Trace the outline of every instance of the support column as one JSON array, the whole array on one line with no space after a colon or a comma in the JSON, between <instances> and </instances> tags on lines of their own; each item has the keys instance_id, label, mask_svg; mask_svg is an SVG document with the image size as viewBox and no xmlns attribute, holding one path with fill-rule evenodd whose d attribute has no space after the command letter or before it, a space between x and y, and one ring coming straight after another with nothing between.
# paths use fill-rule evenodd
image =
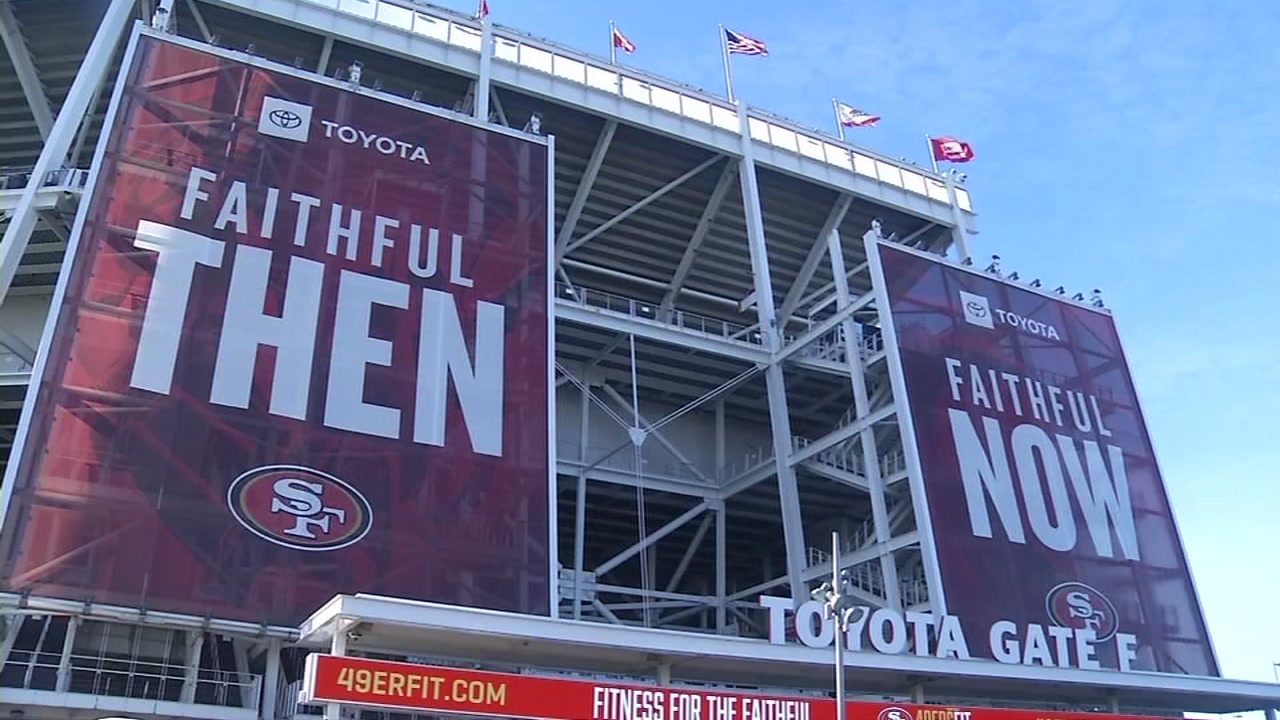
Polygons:
<instances>
[{"instance_id":1,"label":"support column","mask_svg":"<svg viewBox=\"0 0 1280 720\"><path fill-rule=\"evenodd\" d=\"M786 398L784 374L779 361L770 361L765 371L773 449L776 457L776 468L782 517L788 581L794 604L801 602L808 594L802 575L805 565L804 535L796 480L794 470L789 461L792 449L792 435ZM781 350L781 330L778 326L754 161L753 141L750 136L746 106L739 103L737 107L739 119L743 158L739 175L742 192L748 243L753 271L757 314L766 349L774 356Z\"/></svg>"},{"instance_id":2,"label":"support column","mask_svg":"<svg viewBox=\"0 0 1280 720\"><path fill-rule=\"evenodd\" d=\"M187 634L187 642L185 658L185 668L183 685L180 695L180 702L187 703L194 703L199 676L198 675L203 652L204 636L204 631L191 631Z\"/></svg>"},{"instance_id":3,"label":"support column","mask_svg":"<svg viewBox=\"0 0 1280 720\"><path fill-rule=\"evenodd\" d=\"M102 82L109 68L111 59L132 15L134 0L111 0L52 127L0 243L0 304L5 300L37 220L37 212L34 202L37 190L42 186L45 176L63 166L79 124L87 120L88 104L98 84Z\"/></svg>"},{"instance_id":4,"label":"support column","mask_svg":"<svg viewBox=\"0 0 1280 720\"><path fill-rule=\"evenodd\" d=\"M720 501L716 509L715 532L715 584L716 606L715 618L716 626L716 634L723 634L726 626L727 584L726 562L727 558L726 547L727 543L726 524L726 513L724 501Z\"/></svg>"},{"instance_id":5,"label":"support column","mask_svg":"<svg viewBox=\"0 0 1280 720\"><path fill-rule=\"evenodd\" d=\"M330 654L340 657L347 656L347 623L340 617L335 624L335 631L331 641L331 647ZM341 720L341 711L342 705L338 703L326 703L324 711L324 720Z\"/></svg>"},{"instance_id":6,"label":"support column","mask_svg":"<svg viewBox=\"0 0 1280 720\"><path fill-rule=\"evenodd\" d=\"M917 683L912 685L910 695L912 704L921 705L925 704L925 692L923 683Z\"/></svg>"},{"instance_id":7,"label":"support column","mask_svg":"<svg viewBox=\"0 0 1280 720\"><path fill-rule=\"evenodd\" d=\"M268 640L265 672L263 681L259 713L259 717L263 720L276 720L277 714L277 699L279 688L281 641L277 639Z\"/></svg>"},{"instance_id":8,"label":"support column","mask_svg":"<svg viewBox=\"0 0 1280 720\"><path fill-rule=\"evenodd\" d=\"M494 39L492 22L486 17L480 19L482 31L481 35L479 73L478 81L475 90L475 96L473 105L475 118L488 123L489 116L491 77L491 65L494 48Z\"/></svg>"},{"instance_id":9,"label":"support column","mask_svg":"<svg viewBox=\"0 0 1280 720\"><path fill-rule=\"evenodd\" d=\"M864 476L867 480L871 503L875 542L881 546L890 541L890 531L884 483L879 463L879 454L872 425L867 425L859 431ZM868 418L871 410L866 384L865 367L861 352L862 340L860 327L849 317L842 322L844 345L854 399L856 419ZM827 238L829 259L835 285L837 309L842 311L851 304L848 280L839 230L833 226ZM901 595L894 554L887 551L878 557L884 585L886 606L890 608L902 608Z\"/></svg>"},{"instance_id":10,"label":"support column","mask_svg":"<svg viewBox=\"0 0 1280 720\"><path fill-rule=\"evenodd\" d=\"M24 620L28 616L22 615L6 615L0 617L4 624L0 628L0 667L4 666L15 643Z\"/></svg>"},{"instance_id":11,"label":"support column","mask_svg":"<svg viewBox=\"0 0 1280 720\"><path fill-rule=\"evenodd\" d=\"M74 652L74 645L80 619L76 616L71 616L68 620L68 624L59 663L56 680L56 691L61 692L68 692L71 676L71 658Z\"/></svg>"},{"instance_id":12,"label":"support column","mask_svg":"<svg viewBox=\"0 0 1280 720\"><path fill-rule=\"evenodd\" d=\"M576 482L575 513L574 548L573 620L582 620L582 584L584 568L585 514L587 499L587 482L586 473L587 453L590 425L590 400L588 379L584 377L581 392L579 458L582 468L578 472Z\"/></svg>"},{"instance_id":13,"label":"support column","mask_svg":"<svg viewBox=\"0 0 1280 720\"><path fill-rule=\"evenodd\" d=\"M958 204L958 198L954 181L950 173L943 174L949 200L949 204L953 219L952 235L959 254L959 260L963 262L971 258L967 234L967 225L963 213Z\"/></svg>"}]
</instances>

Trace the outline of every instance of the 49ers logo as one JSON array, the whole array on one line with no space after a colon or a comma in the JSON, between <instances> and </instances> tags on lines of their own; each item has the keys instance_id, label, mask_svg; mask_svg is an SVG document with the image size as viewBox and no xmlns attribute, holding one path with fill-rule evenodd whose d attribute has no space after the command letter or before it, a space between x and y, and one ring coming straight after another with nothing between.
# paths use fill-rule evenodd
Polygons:
<instances>
[{"instance_id":1,"label":"49ers logo","mask_svg":"<svg viewBox=\"0 0 1280 720\"><path fill-rule=\"evenodd\" d=\"M227 503L235 519L256 535L275 544L306 551L327 551L348 547L364 538L372 527L372 506L354 487L335 477L311 468L283 465L258 467L245 473L233 482L227 491Z\"/></svg>"},{"instance_id":2,"label":"49ers logo","mask_svg":"<svg viewBox=\"0 0 1280 720\"><path fill-rule=\"evenodd\" d=\"M1094 631L1098 642L1104 642L1112 638L1118 631L1119 621L1117 609L1107 597L1091 586L1077 582L1066 582L1053 587L1046 596L1046 609L1051 620L1056 625L1077 630L1090 629Z\"/></svg>"}]
</instances>

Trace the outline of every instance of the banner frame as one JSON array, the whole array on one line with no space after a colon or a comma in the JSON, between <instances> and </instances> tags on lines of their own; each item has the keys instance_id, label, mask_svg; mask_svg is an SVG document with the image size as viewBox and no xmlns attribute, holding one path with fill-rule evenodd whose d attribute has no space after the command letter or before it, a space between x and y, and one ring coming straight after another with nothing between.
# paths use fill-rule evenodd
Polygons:
<instances>
[{"instance_id":1,"label":"banner frame","mask_svg":"<svg viewBox=\"0 0 1280 720\"><path fill-rule=\"evenodd\" d=\"M905 377L880 252L883 241L868 233L864 241L866 259L869 267L882 340L885 346L886 360L892 393L907 470L914 514L921 547L929 593L929 604L934 615L940 617L949 614L935 539L931 511L928 505L925 484Z\"/></svg>"},{"instance_id":2,"label":"banner frame","mask_svg":"<svg viewBox=\"0 0 1280 720\"><path fill-rule=\"evenodd\" d=\"M546 286L548 439L547 476L547 577L549 600L548 617L558 618L558 559L556 495L555 376L555 332L554 253L555 192L554 135L539 136L498 124L335 79L236 50L226 49L152 28L137 19L130 30L89 169L89 177L83 189L40 338L9 457L0 487L0 532L4 531L17 477L31 432L32 413L45 378L49 351L70 280L72 264L79 251L84 228L94 198L127 83L134 66L141 37L240 63L275 74L294 77L322 86L397 105L407 109L506 136L547 149L547 239ZM299 628L290 625L262 624L257 631L275 635L295 635ZM205 623L211 620L233 624L243 622L224 618L207 618L180 612L164 612L170 616ZM24 598L64 603L68 599L41 595L31 595ZM0 563L11 549L0 543ZM140 618L146 614L146 608L137 608Z\"/></svg>"}]
</instances>

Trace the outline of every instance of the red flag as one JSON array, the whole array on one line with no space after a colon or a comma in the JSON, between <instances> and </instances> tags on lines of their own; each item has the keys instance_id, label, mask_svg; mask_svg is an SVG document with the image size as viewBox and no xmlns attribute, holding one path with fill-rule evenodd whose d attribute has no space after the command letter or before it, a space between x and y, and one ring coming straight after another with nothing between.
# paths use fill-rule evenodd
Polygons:
<instances>
[{"instance_id":1,"label":"red flag","mask_svg":"<svg viewBox=\"0 0 1280 720\"><path fill-rule=\"evenodd\" d=\"M636 50L636 46L615 27L612 30L612 39L613 47L621 49L628 54L632 53Z\"/></svg>"},{"instance_id":2,"label":"red flag","mask_svg":"<svg viewBox=\"0 0 1280 720\"><path fill-rule=\"evenodd\" d=\"M931 138L933 158L938 161L947 161L955 163L968 162L975 158L975 154L970 144L949 137Z\"/></svg>"},{"instance_id":3,"label":"red flag","mask_svg":"<svg viewBox=\"0 0 1280 720\"><path fill-rule=\"evenodd\" d=\"M486 0L480 0L477 11L476 16L479 19L485 19L489 14L489 8Z\"/></svg>"}]
</instances>

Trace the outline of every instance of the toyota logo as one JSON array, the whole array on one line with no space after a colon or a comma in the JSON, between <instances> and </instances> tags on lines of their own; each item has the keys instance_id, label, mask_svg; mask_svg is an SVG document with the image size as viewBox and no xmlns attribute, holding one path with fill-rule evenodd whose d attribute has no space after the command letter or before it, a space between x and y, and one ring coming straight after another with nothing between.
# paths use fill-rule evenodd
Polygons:
<instances>
[{"instance_id":1,"label":"toyota logo","mask_svg":"<svg viewBox=\"0 0 1280 720\"><path fill-rule=\"evenodd\" d=\"M980 303L971 301L966 304L966 308L971 316L978 317L986 317L988 310Z\"/></svg>"},{"instance_id":2,"label":"toyota logo","mask_svg":"<svg viewBox=\"0 0 1280 720\"><path fill-rule=\"evenodd\" d=\"M271 123L283 129L294 129L300 127L302 123L302 119L297 113L284 109L274 109L268 113L268 118Z\"/></svg>"}]
</instances>

